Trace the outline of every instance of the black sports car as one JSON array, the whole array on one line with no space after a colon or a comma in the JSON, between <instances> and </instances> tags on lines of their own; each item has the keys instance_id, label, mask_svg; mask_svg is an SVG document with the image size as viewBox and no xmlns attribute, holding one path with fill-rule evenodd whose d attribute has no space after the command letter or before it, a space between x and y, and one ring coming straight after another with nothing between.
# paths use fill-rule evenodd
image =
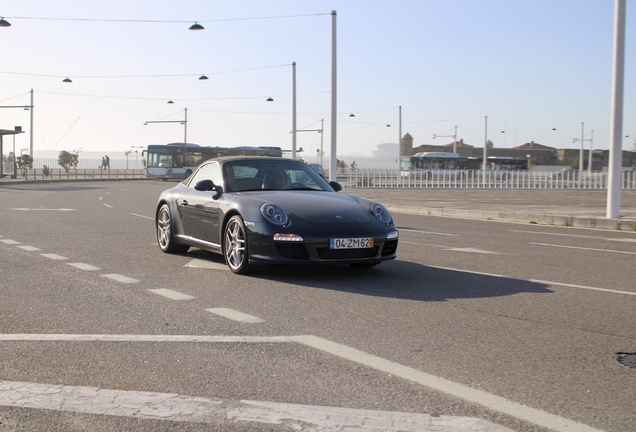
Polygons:
<instances>
[{"instance_id":1,"label":"black sports car","mask_svg":"<svg viewBox=\"0 0 636 432\"><path fill-rule=\"evenodd\" d=\"M291 159L267 157L224 157L206 161L190 176L174 187L163 192L159 198L156 211L156 224L158 244L163 252L185 252L192 246L222 254L232 272L243 274L252 270L254 265L322 263L347 263L354 267L372 267L383 261L395 259L399 233L388 210L380 204L361 197L336 193L343 188L339 183L326 181L308 165Z\"/></svg>"}]
</instances>

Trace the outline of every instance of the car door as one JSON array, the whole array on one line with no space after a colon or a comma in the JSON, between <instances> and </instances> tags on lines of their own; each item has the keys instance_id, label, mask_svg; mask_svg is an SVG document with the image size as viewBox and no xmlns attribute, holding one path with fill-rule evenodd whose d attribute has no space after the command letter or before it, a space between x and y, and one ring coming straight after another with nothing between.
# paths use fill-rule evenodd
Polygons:
<instances>
[{"instance_id":1,"label":"car door","mask_svg":"<svg viewBox=\"0 0 636 432\"><path fill-rule=\"evenodd\" d=\"M219 214L218 209L218 200L213 199L216 191L199 191L194 188L197 183L202 180L212 180L217 186L219 183L219 167L217 162L211 162L204 165L194 174L192 179L189 184L189 190L182 196L180 204L185 236L186 235L207 243L211 246L219 246L218 239Z\"/></svg>"}]
</instances>

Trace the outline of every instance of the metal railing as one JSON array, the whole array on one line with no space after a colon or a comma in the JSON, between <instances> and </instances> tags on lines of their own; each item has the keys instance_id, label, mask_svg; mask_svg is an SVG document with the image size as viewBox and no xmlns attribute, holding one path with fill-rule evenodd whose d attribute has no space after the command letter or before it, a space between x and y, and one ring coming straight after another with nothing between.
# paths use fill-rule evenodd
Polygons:
<instances>
[{"instance_id":1,"label":"metal railing","mask_svg":"<svg viewBox=\"0 0 636 432\"><path fill-rule=\"evenodd\" d=\"M437 188L490 189L607 189L608 172L581 172L575 171L557 172L535 171L509 171L499 170L495 171L471 170L422 170L405 172L396 170L358 169L345 171L338 176L344 187L353 188ZM636 189L636 171L621 171L621 189Z\"/></svg>"},{"instance_id":2,"label":"metal railing","mask_svg":"<svg viewBox=\"0 0 636 432\"><path fill-rule=\"evenodd\" d=\"M27 170L24 176L18 171L17 179L30 180L65 180L74 179L85 180L108 179L126 179L145 178L145 170L141 169L70 169L68 172L63 169L35 169Z\"/></svg>"}]
</instances>

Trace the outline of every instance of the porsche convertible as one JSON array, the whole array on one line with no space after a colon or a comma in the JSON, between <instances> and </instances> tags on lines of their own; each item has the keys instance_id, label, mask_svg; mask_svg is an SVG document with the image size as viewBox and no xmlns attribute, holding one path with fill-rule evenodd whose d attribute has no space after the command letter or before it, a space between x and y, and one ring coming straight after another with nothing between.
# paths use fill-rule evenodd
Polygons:
<instances>
[{"instance_id":1,"label":"porsche convertible","mask_svg":"<svg viewBox=\"0 0 636 432\"><path fill-rule=\"evenodd\" d=\"M230 271L244 275L260 265L342 263L358 268L368 268L396 257L399 233L389 212L383 205L361 197L338 193L343 188L338 182L326 182L314 169L302 162L284 158L264 157L223 157L209 160L200 165L194 173L174 187L163 192L158 199L155 219L158 244L162 251L168 253L183 253L194 247L222 254Z\"/></svg>"}]
</instances>

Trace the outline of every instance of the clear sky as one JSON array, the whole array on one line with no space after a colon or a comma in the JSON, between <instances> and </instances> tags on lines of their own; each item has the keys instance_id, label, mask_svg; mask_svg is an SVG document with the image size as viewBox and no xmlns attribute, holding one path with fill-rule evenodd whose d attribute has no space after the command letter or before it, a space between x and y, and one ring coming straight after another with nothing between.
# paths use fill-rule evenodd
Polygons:
<instances>
[{"instance_id":1,"label":"clear sky","mask_svg":"<svg viewBox=\"0 0 636 432\"><path fill-rule=\"evenodd\" d=\"M178 123L143 123L147 121L182 121L187 107L187 140L202 145L268 145L291 149L292 109L292 62L297 62L297 129L318 129L324 118L324 149L330 149L331 11L337 11L338 155L369 155L378 144L398 141L398 106L402 106L402 132L412 134L415 145L449 143L453 138L433 139L433 135L456 135L466 143L480 147L484 144L484 117L488 116L488 137L496 146L509 148L531 141L559 148L578 148L582 121L587 139L593 129L594 148L609 148L614 12L614 0L236 0L120 0L98 1L74 0L0 0L0 15L13 25L0 28L0 105L29 105L29 90L34 89L34 150L126 151L135 146L183 141L185 127ZM627 1L624 119L623 149L633 150L636 132L636 3ZM0 109L0 129L10 129L19 124L27 132L16 138L16 149L29 148L29 112L19 109ZM320 133L298 133L298 144L310 157L320 146ZM187 30L196 20L206 28L200 31ZM209 80L197 79L204 73ZM61 82L67 76L73 83Z\"/></svg>"}]
</instances>

